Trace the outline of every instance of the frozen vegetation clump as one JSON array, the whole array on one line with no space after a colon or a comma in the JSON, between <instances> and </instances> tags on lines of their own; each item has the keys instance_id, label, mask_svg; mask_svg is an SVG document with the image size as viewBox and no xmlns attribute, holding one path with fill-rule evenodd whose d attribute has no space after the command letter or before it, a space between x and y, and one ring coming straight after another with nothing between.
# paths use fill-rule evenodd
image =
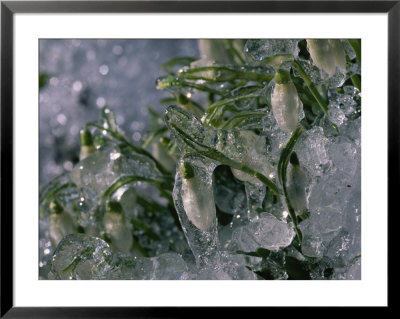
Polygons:
<instances>
[{"instance_id":1,"label":"frozen vegetation clump","mask_svg":"<svg viewBox=\"0 0 400 319\"><path fill-rule=\"evenodd\" d=\"M177 57L160 66L165 74L157 79L155 88L169 93L169 97L162 99L163 115L149 107L151 122L147 134L138 140L130 140L118 124L111 105L102 107L98 120L86 123L80 130L80 150L72 167L42 188L40 195L40 279L145 280L288 280L361 279L361 41L353 39L292 39L208 40L199 40L200 57Z\"/></svg>"}]
</instances>

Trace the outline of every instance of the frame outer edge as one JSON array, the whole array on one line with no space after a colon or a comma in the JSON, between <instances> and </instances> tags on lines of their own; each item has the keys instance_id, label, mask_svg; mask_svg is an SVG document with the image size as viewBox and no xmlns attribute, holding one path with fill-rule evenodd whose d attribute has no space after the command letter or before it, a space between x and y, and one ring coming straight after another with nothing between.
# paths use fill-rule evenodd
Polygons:
<instances>
[{"instance_id":1,"label":"frame outer edge","mask_svg":"<svg viewBox=\"0 0 400 319\"><path fill-rule=\"evenodd\" d=\"M398 211L397 201L398 195L398 186L400 174L399 170L400 156L400 127L399 123L400 117L400 58L400 0L389 12L388 27L388 108L388 217L388 226L391 225L389 220L391 216ZM389 258L390 245L395 239L390 240L390 232L388 227L388 276L389 274L390 256ZM388 280L388 290L389 288L390 280ZM388 298L388 305L390 303Z\"/></svg>"},{"instance_id":2,"label":"frame outer edge","mask_svg":"<svg viewBox=\"0 0 400 319\"><path fill-rule=\"evenodd\" d=\"M9 244L13 242L13 140L13 12L3 3L1 3L1 187L1 222L1 240L0 244L1 248L1 280L1 317L13 307L13 245Z\"/></svg>"},{"instance_id":3,"label":"frame outer edge","mask_svg":"<svg viewBox=\"0 0 400 319\"><path fill-rule=\"evenodd\" d=\"M2 235L0 241L1 252L0 279L1 287L0 294L1 300L0 317L11 318L35 314L52 313L67 309L64 308L13 308L13 257L12 246L8 244L12 241L12 214L6 213L13 211L13 80L13 12L41 12L46 10L38 9L34 2L21 1L15 7L11 1L1 1L1 8L1 131L1 176L0 180L1 198L0 224ZM399 106L400 98L399 94L400 90L400 1L389 1L394 5L388 9L389 18L388 41L389 45L388 60L388 103L389 107L388 126L389 155L388 160L388 188L388 198L389 210L394 207L397 191L397 184L400 176L399 172L400 154L400 127L397 122L400 118ZM89 308L71 308L72 312L76 309L79 318L90 314L97 309ZM389 4L383 0L379 12L385 12L387 7L383 3ZM121 312L130 312L130 308L120 309ZM48 11L58 11L55 7ZM7 190L7 196L3 196Z\"/></svg>"}]
</instances>

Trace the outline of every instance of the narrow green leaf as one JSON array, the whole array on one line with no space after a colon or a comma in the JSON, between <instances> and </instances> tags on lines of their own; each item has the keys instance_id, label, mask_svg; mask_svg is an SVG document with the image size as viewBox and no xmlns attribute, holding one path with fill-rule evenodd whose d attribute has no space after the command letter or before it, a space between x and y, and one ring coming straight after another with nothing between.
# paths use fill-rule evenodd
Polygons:
<instances>
[{"instance_id":1,"label":"narrow green leaf","mask_svg":"<svg viewBox=\"0 0 400 319\"><path fill-rule=\"evenodd\" d=\"M252 99L257 98L261 96L261 94L257 93L251 93L253 94L241 95L236 97L230 98L222 99L211 105L206 111L204 117L204 124L208 125L221 110L221 108L225 107L225 106L233 104L240 101Z\"/></svg>"},{"instance_id":2,"label":"narrow green leaf","mask_svg":"<svg viewBox=\"0 0 400 319\"><path fill-rule=\"evenodd\" d=\"M162 126L164 127L161 127L147 138L145 142L142 145L143 149L144 148L148 146L157 138L161 136L166 132L168 131L168 128L166 126Z\"/></svg>"},{"instance_id":3,"label":"narrow green leaf","mask_svg":"<svg viewBox=\"0 0 400 319\"><path fill-rule=\"evenodd\" d=\"M165 70L170 69L176 66L186 66L195 61L196 59L197 58L187 56L183 56L181 57L177 57L170 60L164 63L160 68L160 70Z\"/></svg>"},{"instance_id":4,"label":"narrow green leaf","mask_svg":"<svg viewBox=\"0 0 400 319\"><path fill-rule=\"evenodd\" d=\"M126 185L131 183L140 181L142 182L146 182L154 185L159 189L162 194L169 194L164 190L168 189L171 190L171 184L169 183L164 183L161 181L144 177L131 175L129 176L123 176L119 178L110 186L107 189L103 194L101 198L102 203L103 202L109 198L120 188ZM167 196L170 197L170 195Z\"/></svg>"},{"instance_id":5,"label":"narrow green leaf","mask_svg":"<svg viewBox=\"0 0 400 319\"><path fill-rule=\"evenodd\" d=\"M70 188L76 188L76 186L74 183L70 182L60 185L55 187L49 190L41 197L40 202L40 203L44 203L47 202L56 196L60 191Z\"/></svg>"},{"instance_id":6,"label":"narrow green leaf","mask_svg":"<svg viewBox=\"0 0 400 319\"><path fill-rule=\"evenodd\" d=\"M248 112L241 112L236 114L231 117L222 125L221 129L232 129L236 127L243 121L249 118L254 117L263 117L267 115L265 113L250 111L246 111Z\"/></svg>"}]
</instances>

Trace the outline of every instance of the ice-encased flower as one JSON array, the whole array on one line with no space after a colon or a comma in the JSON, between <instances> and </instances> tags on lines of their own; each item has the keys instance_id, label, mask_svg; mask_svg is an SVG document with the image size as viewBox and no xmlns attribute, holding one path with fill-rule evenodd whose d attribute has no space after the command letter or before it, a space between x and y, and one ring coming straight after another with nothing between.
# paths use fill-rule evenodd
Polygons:
<instances>
[{"instance_id":1,"label":"ice-encased flower","mask_svg":"<svg viewBox=\"0 0 400 319\"><path fill-rule=\"evenodd\" d=\"M51 244L54 249L58 244L66 235L71 234L76 232L76 227L70 215L57 201L53 201L50 205L50 209L49 226L49 235Z\"/></svg>"},{"instance_id":2,"label":"ice-encased flower","mask_svg":"<svg viewBox=\"0 0 400 319\"><path fill-rule=\"evenodd\" d=\"M215 206L212 185L209 185L199 177L195 175L193 168L187 162L181 165L182 178L182 200L185 212L189 220L199 229L205 231L211 227L216 217L216 208Z\"/></svg>"},{"instance_id":3,"label":"ice-encased flower","mask_svg":"<svg viewBox=\"0 0 400 319\"><path fill-rule=\"evenodd\" d=\"M122 207L118 202L114 201L110 201L107 205L105 214L103 220L105 230L106 234L110 237L111 241L111 247L112 247L124 253L128 253L132 247L133 241L131 232L127 226L125 222L125 215L123 211Z\"/></svg>"},{"instance_id":4,"label":"ice-encased flower","mask_svg":"<svg viewBox=\"0 0 400 319\"><path fill-rule=\"evenodd\" d=\"M307 39L307 44L308 50L313 61L318 67L326 72L330 77L334 75L337 67L343 75L346 71L346 57L344 49L342 44L340 40L334 39Z\"/></svg>"}]
</instances>

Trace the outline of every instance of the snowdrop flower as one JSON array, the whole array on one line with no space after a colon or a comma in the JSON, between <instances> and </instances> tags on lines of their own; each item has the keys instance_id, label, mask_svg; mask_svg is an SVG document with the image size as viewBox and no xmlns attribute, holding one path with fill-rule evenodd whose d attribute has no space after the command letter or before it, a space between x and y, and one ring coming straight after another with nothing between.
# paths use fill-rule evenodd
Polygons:
<instances>
[{"instance_id":1,"label":"snowdrop flower","mask_svg":"<svg viewBox=\"0 0 400 319\"><path fill-rule=\"evenodd\" d=\"M71 217L57 201L50 202L49 233L49 235L51 244L54 249L58 244L66 235L71 234L76 232L76 228L74 223Z\"/></svg>"},{"instance_id":2,"label":"snowdrop flower","mask_svg":"<svg viewBox=\"0 0 400 319\"><path fill-rule=\"evenodd\" d=\"M216 211L212 186L198 176L196 174L192 166L188 162L183 162L180 167L180 171L182 176L182 200L185 212L189 220L199 229L203 231L210 229L216 218Z\"/></svg>"},{"instance_id":3,"label":"snowdrop flower","mask_svg":"<svg viewBox=\"0 0 400 319\"><path fill-rule=\"evenodd\" d=\"M110 246L124 253L128 253L132 247L133 241L132 235L130 230L127 226L125 222L125 215L123 211L122 207L120 203L116 201L109 201L106 206L106 212L103 221L106 234L110 237L111 241Z\"/></svg>"},{"instance_id":4,"label":"snowdrop flower","mask_svg":"<svg viewBox=\"0 0 400 319\"><path fill-rule=\"evenodd\" d=\"M175 172L176 164L176 163L173 157L171 157L166 148L161 142L157 142L159 143L153 143L152 146L152 153L155 158L169 171L171 172Z\"/></svg>"},{"instance_id":5,"label":"snowdrop flower","mask_svg":"<svg viewBox=\"0 0 400 319\"><path fill-rule=\"evenodd\" d=\"M296 127L298 123L299 104L300 102L297 91L293 83L290 78L289 72L282 70L278 70L275 75L275 81L276 83L271 95L271 102L272 110L274 117L278 124L281 130L287 133L291 133Z\"/></svg>"},{"instance_id":6,"label":"snowdrop flower","mask_svg":"<svg viewBox=\"0 0 400 319\"><path fill-rule=\"evenodd\" d=\"M340 40L330 39L307 39L307 44L308 50L313 61L318 67L323 70L331 77L335 74L337 67L342 74L346 73L346 58L344 49Z\"/></svg>"},{"instance_id":7,"label":"snowdrop flower","mask_svg":"<svg viewBox=\"0 0 400 319\"><path fill-rule=\"evenodd\" d=\"M228 40L222 39L198 39L198 45L199 49L202 59L207 59L212 61L217 64L237 64L237 58L232 54L231 50L227 47L226 42ZM246 42L247 41L240 39L236 39L231 42L234 47L240 55ZM244 58L244 55L241 57Z\"/></svg>"},{"instance_id":8,"label":"snowdrop flower","mask_svg":"<svg viewBox=\"0 0 400 319\"><path fill-rule=\"evenodd\" d=\"M79 159L82 160L89 156L89 155L95 151L95 148L93 142L91 133L87 130L86 129L82 129L80 132L81 147L80 152Z\"/></svg>"}]
</instances>

